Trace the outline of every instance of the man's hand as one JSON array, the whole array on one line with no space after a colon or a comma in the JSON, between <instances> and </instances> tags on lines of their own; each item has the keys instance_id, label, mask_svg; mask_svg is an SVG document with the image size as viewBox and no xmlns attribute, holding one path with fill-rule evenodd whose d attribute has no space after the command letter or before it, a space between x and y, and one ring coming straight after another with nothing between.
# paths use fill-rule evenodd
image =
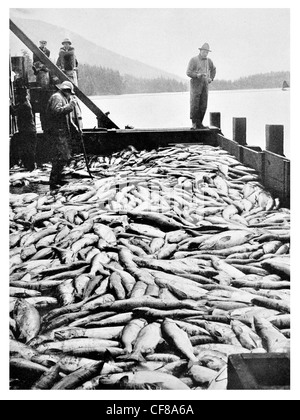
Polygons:
<instances>
[{"instance_id":1,"label":"man's hand","mask_svg":"<svg viewBox=\"0 0 300 420\"><path fill-rule=\"evenodd\" d=\"M77 103L76 99L73 95L70 99L69 104L73 107L75 107Z\"/></svg>"},{"instance_id":2,"label":"man's hand","mask_svg":"<svg viewBox=\"0 0 300 420\"><path fill-rule=\"evenodd\" d=\"M209 84L210 83L212 82L212 79L210 78L207 79Z\"/></svg>"}]
</instances>

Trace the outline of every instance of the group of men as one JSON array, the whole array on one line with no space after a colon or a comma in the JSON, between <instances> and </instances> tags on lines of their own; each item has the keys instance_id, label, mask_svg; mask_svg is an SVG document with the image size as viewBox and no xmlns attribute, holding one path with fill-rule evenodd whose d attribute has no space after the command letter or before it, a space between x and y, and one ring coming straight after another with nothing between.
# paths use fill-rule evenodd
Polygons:
<instances>
[{"instance_id":1,"label":"group of men","mask_svg":"<svg viewBox=\"0 0 300 420\"><path fill-rule=\"evenodd\" d=\"M49 159L52 164L52 168L50 176L50 189L57 189L62 183L62 172L65 165L71 157L71 140L81 135L82 125L81 112L80 107L75 95L73 84L77 86L77 68L78 64L70 39L64 39L62 43L63 45L59 52L59 56L56 64L72 81L72 83L68 81L56 85L57 91L46 102L46 108L43 113L42 127L48 143L50 151ZM16 96L16 105L11 107L11 113L17 117L18 129L18 155L25 169L31 171L35 169L36 165L36 158L37 134L34 116L27 89L23 88L17 89ZM34 53L33 58L33 71L36 76L37 84L41 87L48 87L51 75L48 69L40 60L38 56ZM49 58L50 52L46 46L48 42L41 40L39 48Z\"/></svg>"},{"instance_id":2,"label":"group of men","mask_svg":"<svg viewBox=\"0 0 300 420\"><path fill-rule=\"evenodd\" d=\"M77 87L78 84L78 63L77 59L75 55L75 50L70 39L66 37L62 42L62 47L60 48L56 64L72 81ZM33 70L37 78L37 83L42 85L44 88L43 79L46 78L46 82L50 83L51 76L48 68L42 63L37 55L33 53ZM47 41L41 39L39 49L49 58L50 56L50 51L47 47Z\"/></svg>"},{"instance_id":3,"label":"group of men","mask_svg":"<svg viewBox=\"0 0 300 420\"><path fill-rule=\"evenodd\" d=\"M62 170L71 157L71 139L81 134L82 126L80 107L76 99L73 83L66 81L57 86L58 91L51 96L47 103L45 125L43 129L48 141L51 152L50 160L52 164L52 170L50 176L50 189L57 189L62 183ZM192 129L199 129L208 128L203 125L203 120L207 108L209 84L215 79L216 69L211 59L207 58L210 48L208 44L204 43L198 55L190 60L187 69L187 75L190 79L190 118L192 122ZM36 130L30 102L26 90L20 94L19 103L14 111L17 113L21 148L21 157L24 167L30 171L35 168ZM76 86L78 81L74 77L78 65L70 39L65 39L59 53L57 64L69 77ZM38 56L33 56L33 63L36 74L49 71L39 60ZM49 58L50 52L46 46L46 41L40 41L40 48Z\"/></svg>"}]
</instances>

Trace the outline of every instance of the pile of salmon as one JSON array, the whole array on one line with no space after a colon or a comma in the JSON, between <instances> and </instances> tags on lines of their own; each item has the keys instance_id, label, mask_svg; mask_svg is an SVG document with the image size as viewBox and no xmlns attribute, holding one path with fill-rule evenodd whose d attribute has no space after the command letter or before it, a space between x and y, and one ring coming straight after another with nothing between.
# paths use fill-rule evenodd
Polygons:
<instances>
[{"instance_id":1,"label":"pile of salmon","mask_svg":"<svg viewBox=\"0 0 300 420\"><path fill-rule=\"evenodd\" d=\"M221 148L204 145L181 146L139 151L132 147L107 157L94 156L89 158L93 179L83 178L74 179L57 190L40 195L34 193L10 194L10 388L39 390L158 389L185 390L227 389L227 359L235 354L252 353L290 353L290 209L280 207L280 202L264 189L255 171L244 166ZM82 157L73 161L72 172L84 172L84 162Z\"/></svg>"}]
</instances>

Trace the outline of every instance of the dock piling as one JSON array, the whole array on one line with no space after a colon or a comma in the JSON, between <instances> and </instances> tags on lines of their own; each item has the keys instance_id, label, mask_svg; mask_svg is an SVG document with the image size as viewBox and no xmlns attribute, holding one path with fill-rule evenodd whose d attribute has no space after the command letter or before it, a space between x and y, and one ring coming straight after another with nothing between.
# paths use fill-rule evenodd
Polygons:
<instances>
[{"instance_id":1,"label":"dock piling","mask_svg":"<svg viewBox=\"0 0 300 420\"><path fill-rule=\"evenodd\" d=\"M216 127L220 129L221 129L221 113L219 112L210 112L210 126Z\"/></svg>"},{"instance_id":2,"label":"dock piling","mask_svg":"<svg viewBox=\"0 0 300 420\"><path fill-rule=\"evenodd\" d=\"M247 145L246 138L246 118L238 118L234 117L233 120L233 140L237 142L240 145L245 146Z\"/></svg>"},{"instance_id":3,"label":"dock piling","mask_svg":"<svg viewBox=\"0 0 300 420\"><path fill-rule=\"evenodd\" d=\"M273 153L283 156L284 156L284 126L282 125L266 125L265 127L266 139L266 150Z\"/></svg>"}]
</instances>

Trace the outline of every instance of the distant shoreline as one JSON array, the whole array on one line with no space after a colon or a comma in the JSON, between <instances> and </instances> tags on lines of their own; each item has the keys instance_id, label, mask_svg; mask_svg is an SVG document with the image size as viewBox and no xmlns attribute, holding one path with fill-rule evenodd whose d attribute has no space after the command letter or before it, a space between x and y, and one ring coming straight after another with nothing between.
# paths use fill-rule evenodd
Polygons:
<instances>
[{"instance_id":1,"label":"distant shoreline","mask_svg":"<svg viewBox=\"0 0 300 420\"><path fill-rule=\"evenodd\" d=\"M160 94L167 95L186 94L190 92L187 90L188 91L172 92L158 92L144 93L146 92L138 93L131 93L117 94L95 95L89 95L87 96L95 98L100 97L110 97L131 96L140 95L147 96L156 95ZM210 90L210 93L221 93L219 92L226 93L238 92L257 91L268 91L275 90L282 91L282 87L277 87L275 88L255 88L251 89L247 88L242 89L228 89ZM282 92L289 92L290 88L286 90Z\"/></svg>"}]
</instances>

